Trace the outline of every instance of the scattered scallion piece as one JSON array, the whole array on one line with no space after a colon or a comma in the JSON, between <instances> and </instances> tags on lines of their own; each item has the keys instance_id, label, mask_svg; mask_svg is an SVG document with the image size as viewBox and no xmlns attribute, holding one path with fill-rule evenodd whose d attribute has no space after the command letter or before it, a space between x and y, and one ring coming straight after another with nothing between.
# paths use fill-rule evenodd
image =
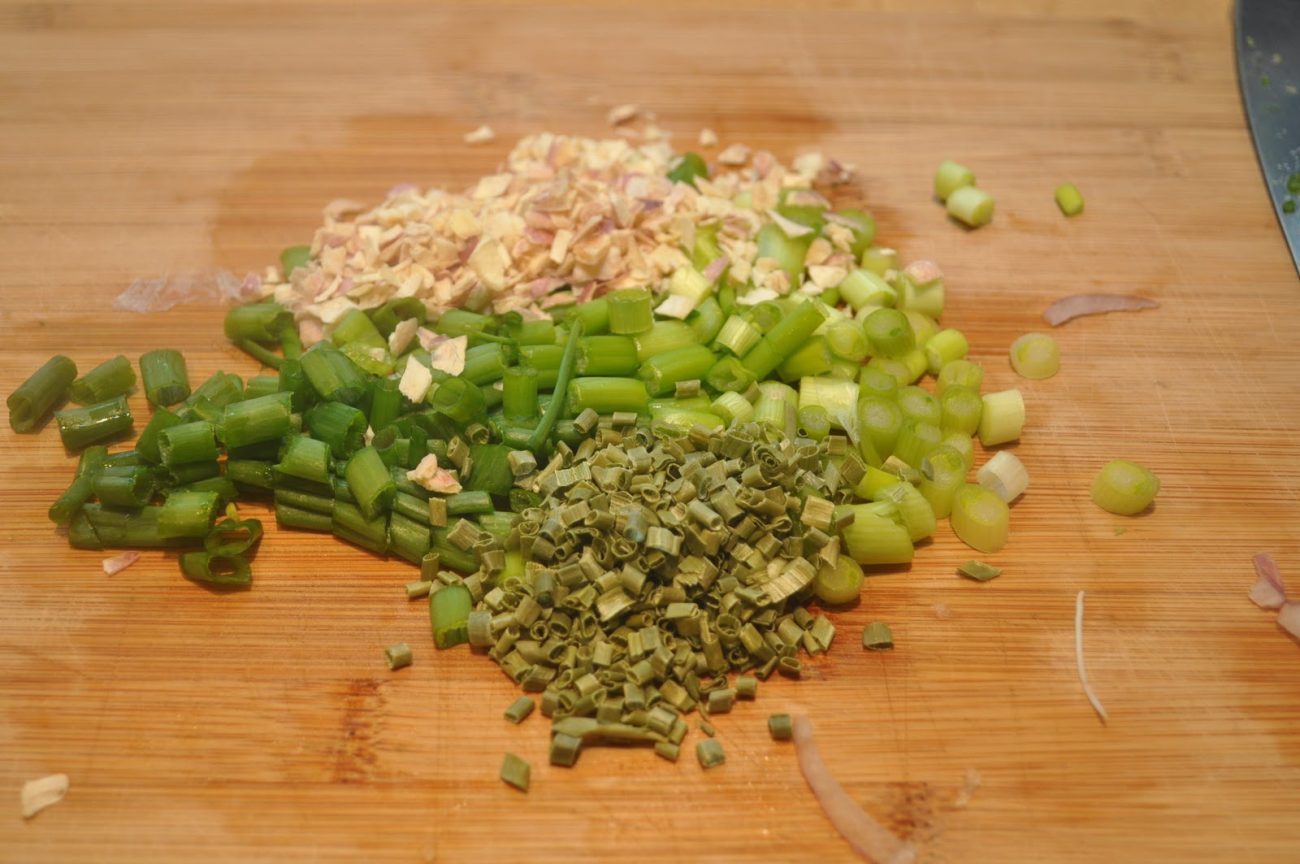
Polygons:
<instances>
[{"instance_id":1,"label":"scattered scallion piece","mask_svg":"<svg viewBox=\"0 0 1300 864\"><path fill-rule=\"evenodd\" d=\"M157 349L141 355L139 362L141 377L147 398L154 406L167 407L180 402L187 398L191 392L185 360L179 352L172 349Z\"/></svg>"},{"instance_id":2,"label":"scattered scallion piece","mask_svg":"<svg viewBox=\"0 0 1300 864\"><path fill-rule=\"evenodd\" d=\"M521 696L514 701L504 712L504 717L512 723L517 725L523 722L533 711L535 707L535 700L526 696Z\"/></svg>"},{"instance_id":3,"label":"scattered scallion piece","mask_svg":"<svg viewBox=\"0 0 1300 864\"><path fill-rule=\"evenodd\" d=\"M790 715L785 713L778 713L769 715L767 723L770 735L773 740L780 741L787 741L792 739L793 735L793 730L792 721Z\"/></svg>"},{"instance_id":4,"label":"scattered scallion piece","mask_svg":"<svg viewBox=\"0 0 1300 864\"><path fill-rule=\"evenodd\" d=\"M1025 408L1023 398L1018 388L984 395L978 430L980 441L986 448L1018 439L1022 431L1025 420Z\"/></svg>"},{"instance_id":5,"label":"scattered scallion piece","mask_svg":"<svg viewBox=\"0 0 1300 864\"><path fill-rule=\"evenodd\" d=\"M503 762L500 772L500 778L507 784L523 792L527 792L530 784L530 764L513 753L506 753Z\"/></svg>"},{"instance_id":6,"label":"scattered scallion piece","mask_svg":"<svg viewBox=\"0 0 1300 864\"><path fill-rule=\"evenodd\" d=\"M65 409L55 413L61 439L66 448L75 451L94 443L109 440L130 430L133 425L133 418L125 397L120 396L109 400L82 407Z\"/></svg>"},{"instance_id":7,"label":"scattered scallion piece","mask_svg":"<svg viewBox=\"0 0 1300 864\"><path fill-rule=\"evenodd\" d=\"M959 488L954 495L950 520L954 531L962 541L976 550L990 554L999 551L1008 539L1010 518L1007 504L994 493L978 485L967 484Z\"/></svg>"},{"instance_id":8,"label":"scattered scallion piece","mask_svg":"<svg viewBox=\"0 0 1300 864\"><path fill-rule=\"evenodd\" d=\"M698 742L696 746L696 755L701 766L706 770L717 767L725 763L726 759L724 750L720 742L712 738L708 738Z\"/></svg>"},{"instance_id":9,"label":"scattered scallion piece","mask_svg":"<svg viewBox=\"0 0 1300 864\"><path fill-rule=\"evenodd\" d=\"M1001 574L1001 568L976 560L970 560L958 566L957 571L961 575L979 582L989 581Z\"/></svg>"},{"instance_id":10,"label":"scattered scallion piece","mask_svg":"<svg viewBox=\"0 0 1300 864\"><path fill-rule=\"evenodd\" d=\"M1157 476L1148 469L1132 461L1119 459L1108 462L1093 481L1090 492L1093 502L1106 511L1119 515L1131 516L1141 512L1151 505L1160 488L1160 482Z\"/></svg>"},{"instance_id":11,"label":"scattered scallion piece","mask_svg":"<svg viewBox=\"0 0 1300 864\"><path fill-rule=\"evenodd\" d=\"M978 228L991 222L994 210L994 199L989 193L975 186L964 186L953 191L946 201L947 212L953 217L972 228Z\"/></svg>"},{"instance_id":12,"label":"scattered scallion piece","mask_svg":"<svg viewBox=\"0 0 1300 864\"><path fill-rule=\"evenodd\" d=\"M65 396L77 377L77 367L71 359L62 355L55 355L36 371L8 397L9 422L14 431L22 433L33 432L45 417Z\"/></svg>"},{"instance_id":13,"label":"scattered scallion piece","mask_svg":"<svg viewBox=\"0 0 1300 864\"><path fill-rule=\"evenodd\" d=\"M1060 358L1059 346L1049 334L1033 332L1022 335L1013 342L1010 349L1010 363L1015 372L1025 378L1039 380L1050 378L1059 372Z\"/></svg>"},{"instance_id":14,"label":"scattered scallion piece","mask_svg":"<svg viewBox=\"0 0 1300 864\"><path fill-rule=\"evenodd\" d=\"M468 641L467 623L469 614L473 607L473 598L468 589L462 584L454 584L446 587L430 595L430 618L436 647L440 649L450 648Z\"/></svg>"},{"instance_id":15,"label":"scattered scallion piece","mask_svg":"<svg viewBox=\"0 0 1300 864\"><path fill-rule=\"evenodd\" d=\"M384 657L389 669L394 671L411 665L413 657L412 652L408 644L403 642L387 647L384 652Z\"/></svg>"},{"instance_id":16,"label":"scattered scallion piece","mask_svg":"<svg viewBox=\"0 0 1300 864\"><path fill-rule=\"evenodd\" d=\"M73 382L69 390L69 394L72 400L83 405L107 400L128 393L136 381L136 375L130 361L123 355L119 355L104 362Z\"/></svg>"},{"instance_id":17,"label":"scattered scallion piece","mask_svg":"<svg viewBox=\"0 0 1300 864\"><path fill-rule=\"evenodd\" d=\"M973 172L964 166L951 160L943 160L938 167L934 179L934 194L941 201L946 202L954 192L961 188L976 185L976 178Z\"/></svg>"},{"instance_id":18,"label":"scattered scallion piece","mask_svg":"<svg viewBox=\"0 0 1300 864\"><path fill-rule=\"evenodd\" d=\"M1084 199L1077 187L1071 183L1064 183L1057 187L1054 194L1055 200L1062 213L1069 218L1084 212Z\"/></svg>"},{"instance_id":19,"label":"scattered scallion piece","mask_svg":"<svg viewBox=\"0 0 1300 864\"><path fill-rule=\"evenodd\" d=\"M858 598L865 580L862 566L849 555L840 555L834 565L823 563L819 569L813 584L814 593L821 602L832 605L837 605L849 603Z\"/></svg>"},{"instance_id":20,"label":"scattered scallion piece","mask_svg":"<svg viewBox=\"0 0 1300 864\"><path fill-rule=\"evenodd\" d=\"M977 484L993 492L1007 504L1013 503L1029 486L1029 476L1026 468L1014 453L1005 450L998 452L977 471Z\"/></svg>"},{"instance_id":21,"label":"scattered scallion piece","mask_svg":"<svg viewBox=\"0 0 1300 864\"><path fill-rule=\"evenodd\" d=\"M888 650L893 648L892 632L888 625L882 622L876 621L867 624L864 628L862 640L865 649L875 651Z\"/></svg>"}]
</instances>

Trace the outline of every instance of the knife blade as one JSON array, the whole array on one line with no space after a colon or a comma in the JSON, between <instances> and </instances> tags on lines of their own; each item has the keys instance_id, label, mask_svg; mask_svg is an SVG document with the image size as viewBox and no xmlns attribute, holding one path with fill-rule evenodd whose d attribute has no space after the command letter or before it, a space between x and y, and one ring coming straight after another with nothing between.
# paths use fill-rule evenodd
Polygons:
<instances>
[{"instance_id":1,"label":"knife blade","mask_svg":"<svg viewBox=\"0 0 1300 864\"><path fill-rule=\"evenodd\" d=\"M1238 0L1236 20L1236 47L1239 81L1243 102L1267 189L1284 236L1290 248L1293 262L1300 274L1300 92L1300 0ZM1286 212L1286 207L1293 207L1295 212Z\"/></svg>"}]
</instances>

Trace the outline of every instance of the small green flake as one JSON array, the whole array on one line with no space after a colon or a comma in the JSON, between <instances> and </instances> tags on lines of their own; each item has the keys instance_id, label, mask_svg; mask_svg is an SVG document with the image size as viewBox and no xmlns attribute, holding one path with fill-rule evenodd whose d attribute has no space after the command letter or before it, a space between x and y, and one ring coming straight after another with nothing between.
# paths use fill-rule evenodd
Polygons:
<instances>
[{"instance_id":1,"label":"small green flake","mask_svg":"<svg viewBox=\"0 0 1300 864\"><path fill-rule=\"evenodd\" d=\"M957 571L961 575L979 582L986 582L999 576L1002 572L1000 568L977 560L970 560L958 566Z\"/></svg>"}]
</instances>

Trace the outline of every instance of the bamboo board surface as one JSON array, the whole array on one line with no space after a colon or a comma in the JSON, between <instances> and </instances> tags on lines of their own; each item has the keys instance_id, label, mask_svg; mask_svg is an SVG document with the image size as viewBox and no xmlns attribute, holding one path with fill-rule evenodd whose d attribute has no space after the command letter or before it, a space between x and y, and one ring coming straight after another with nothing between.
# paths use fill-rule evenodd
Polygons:
<instances>
[{"instance_id":1,"label":"bamboo board surface","mask_svg":"<svg viewBox=\"0 0 1300 864\"><path fill-rule=\"evenodd\" d=\"M1300 846L1300 648L1247 600L1253 552L1269 549L1300 585L1300 287L1269 208L1238 103L1226 2L760 3L741 13L729 4L359 4L305 3L0 3L0 388L6 393L56 350L83 364L166 345L186 352L195 381L219 368L250 375L255 365L222 340L219 307L201 303L143 316L113 310L112 301L136 277L259 268L315 229L322 205L338 196L373 200L401 180L456 188L491 170L519 135L545 130L602 135L609 106L639 102L686 147L703 126L790 160L801 148L826 150L860 167L855 191L905 258L935 258L949 277L947 323L967 331L990 388L1023 387L1031 419L1017 451L1033 476L993 583L959 581L953 567L971 556L944 526L908 572L873 577L858 607L833 614L838 641L800 681L774 680L716 724L729 761L706 774L689 755L673 766L641 750L589 750L573 771L546 766L547 723L536 717L516 729L499 717L515 690L485 658L432 650L425 613L401 594L411 570L317 537L268 531L250 592L216 596L181 579L173 558L153 553L120 575L104 577L99 554L69 550L43 516L73 469L51 428L38 438L0 431L0 794L0 859L12 861L207 861L716 860L852 860L804 785L789 746L768 740L764 720L771 711L806 711L837 777L863 807L922 847L922 861L1294 861ZM1078 291L1136 292L1160 300L1158 311L1076 321L1058 331L1064 369L1046 383L1016 380L1004 352L1054 298ZM999 202L993 226L965 233L928 199L932 168L950 155L971 165ZM1115 456L1149 464L1164 482L1154 511L1127 521L1091 506L1086 489L1098 467ZM1103 727L1084 700L1074 669L1073 617L1075 592L1086 589L1090 676L1112 719ZM67 772L73 788L63 803L24 823L16 801L23 780ZM533 762L533 792L523 797L495 777L506 749ZM1054 208L1051 189L1069 178L1086 194L1087 214L1067 223ZM875 618L894 626L894 652L864 653L858 635ZM403 640L415 647L415 666L393 675L382 665L382 646ZM471 148L460 137L482 122L496 128L498 141ZM956 803L970 768L983 779L964 809Z\"/></svg>"}]
</instances>

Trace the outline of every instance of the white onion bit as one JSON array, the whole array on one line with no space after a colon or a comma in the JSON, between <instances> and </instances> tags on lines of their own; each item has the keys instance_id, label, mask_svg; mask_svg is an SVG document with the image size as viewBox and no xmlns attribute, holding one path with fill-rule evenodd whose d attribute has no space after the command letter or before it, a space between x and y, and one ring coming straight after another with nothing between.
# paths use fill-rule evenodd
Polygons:
<instances>
[{"instance_id":1,"label":"white onion bit","mask_svg":"<svg viewBox=\"0 0 1300 864\"><path fill-rule=\"evenodd\" d=\"M1083 639L1084 590L1077 593L1076 604L1075 633L1076 661L1078 676L1086 696L1103 723L1108 723L1108 715L1104 707L1088 683L1084 660Z\"/></svg>"},{"instance_id":2,"label":"white onion bit","mask_svg":"<svg viewBox=\"0 0 1300 864\"><path fill-rule=\"evenodd\" d=\"M1079 317L1122 311L1134 311L1151 308L1158 308L1159 304L1153 300L1132 295L1100 294L1075 294L1060 299L1051 304L1043 314L1044 320L1052 326L1059 326Z\"/></svg>"},{"instance_id":3,"label":"white onion bit","mask_svg":"<svg viewBox=\"0 0 1300 864\"><path fill-rule=\"evenodd\" d=\"M810 721L804 716L798 714L792 718L793 740L801 772L831 823L863 860L881 864L911 864L916 860L917 850L914 845L900 839L859 807L830 773L813 740Z\"/></svg>"}]
</instances>

